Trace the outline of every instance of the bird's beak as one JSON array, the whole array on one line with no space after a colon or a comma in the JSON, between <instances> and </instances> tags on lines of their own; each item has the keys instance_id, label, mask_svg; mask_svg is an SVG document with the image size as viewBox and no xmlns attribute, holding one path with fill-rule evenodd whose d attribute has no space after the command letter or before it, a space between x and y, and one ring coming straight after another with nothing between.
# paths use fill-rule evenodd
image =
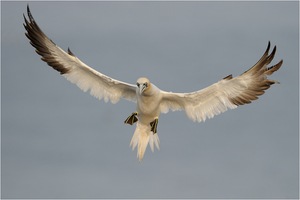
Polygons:
<instances>
[{"instance_id":1,"label":"bird's beak","mask_svg":"<svg viewBox=\"0 0 300 200\"><path fill-rule=\"evenodd\" d=\"M146 87L145 85L140 85L139 89L139 93L142 94Z\"/></svg>"}]
</instances>

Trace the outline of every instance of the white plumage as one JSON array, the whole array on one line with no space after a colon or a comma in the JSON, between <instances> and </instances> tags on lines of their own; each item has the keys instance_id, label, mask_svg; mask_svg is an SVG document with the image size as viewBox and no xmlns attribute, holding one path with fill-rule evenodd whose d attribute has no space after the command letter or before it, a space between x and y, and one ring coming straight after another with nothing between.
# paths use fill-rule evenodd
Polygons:
<instances>
[{"instance_id":1,"label":"white plumage","mask_svg":"<svg viewBox=\"0 0 300 200\"><path fill-rule=\"evenodd\" d=\"M24 15L26 34L32 46L35 47L37 53L42 56L42 60L59 72L68 80L76 85L85 92L89 91L91 95L101 100L102 99L116 103L123 98L137 103L136 111L124 121L125 123L132 124L137 122L136 129L130 143L133 151L137 145L137 155L140 161L143 158L148 142L152 151L154 151L154 145L159 149L159 139L157 133L157 126L160 113L166 113L170 110L174 111L183 109L191 120L200 122L224 112L228 109L233 109L240 105L250 103L264 93L275 81L267 79L267 76L278 70L282 64L282 60L275 65L268 68L268 64L272 61L276 51L276 45L269 56L270 42L265 52L258 62L251 68L239 76L234 78L230 75L206 88L195 92L187 93L174 93L161 90L144 77L138 79L136 85L127 83L113 79L99 72L88 66L80 60L69 50L66 52L59 47L43 33L35 21L30 12L29 7L27 7L28 21Z\"/></svg>"}]
</instances>

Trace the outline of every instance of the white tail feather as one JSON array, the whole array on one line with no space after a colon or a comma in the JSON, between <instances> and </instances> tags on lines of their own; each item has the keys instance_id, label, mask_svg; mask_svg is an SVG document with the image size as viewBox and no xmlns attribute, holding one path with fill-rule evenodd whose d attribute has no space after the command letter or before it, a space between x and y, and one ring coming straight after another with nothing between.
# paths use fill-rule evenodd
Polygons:
<instances>
[{"instance_id":1,"label":"white tail feather","mask_svg":"<svg viewBox=\"0 0 300 200\"><path fill-rule=\"evenodd\" d=\"M140 161L142 160L148 144L148 142L151 149L153 153L154 150L154 147L155 145L158 150L159 148L159 139L157 134L153 134L153 133L150 128L150 125L145 125L138 122L136 126L136 129L131 140L130 145L132 148L133 151L137 145L137 156Z\"/></svg>"}]
</instances>

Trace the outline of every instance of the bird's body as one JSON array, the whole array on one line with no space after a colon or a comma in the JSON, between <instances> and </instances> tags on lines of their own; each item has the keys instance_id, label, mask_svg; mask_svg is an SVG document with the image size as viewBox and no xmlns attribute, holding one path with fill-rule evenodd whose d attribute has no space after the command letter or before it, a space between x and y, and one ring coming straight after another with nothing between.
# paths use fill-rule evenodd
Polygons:
<instances>
[{"instance_id":1,"label":"bird's body","mask_svg":"<svg viewBox=\"0 0 300 200\"><path fill-rule=\"evenodd\" d=\"M151 130L152 128L151 124L156 120L158 120L159 116L161 112L160 107L160 103L162 99L162 95L161 90L157 88L154 84L150 83L149 78L142 77L137 80L136 98L137 98L136 110L135 114L138 120L135 132L132 139L130 143L133 149L138 145L138 157L140 160L142 159L148 144L149 143L152 151L154 151L154 144L159 150L159 139L155 129L155 131Z\"/></svg>"},{"instance_id":2,"label":"bird's body","mask_svg":"<svg viewBox=\"0 0 300 200\"><path fill-rule=\"evenodd\" d=\"M159 89L146 78L139 78L137 82L146 81L149 85L145 91L141 93L139 88L137 88L137 96L136 94L137 100L137 104L136 108L138 115L139 121L144 124L150 124L154 119L159 117L160 113L160 108L159 106L162 99L162 95Z\"/></svg>"},{"instance_id":3,"label":"bird's body","mask_svg":"<svg viewBox=\"0 0 300 200\"><path fill-rule=\"evenodd\" d=\"M219 81L201 90L188 93L175 93L163 91L150 82L148 78L142 77L137 80L136 85L123 82L114 79L101 73L90 67L77 58L70 50L66 52L59 47L43 33L35 21L30 12L29 7L27 7L28 21L24 15L25 22L24 26L27 32L25 33L38 54L42 56L42 60L59 72L68 80L76 85L84 91L89 91L91 95L99 99L116 103L122 98L131 101L136 102L136 110L124 122L131 125L136 123L136 129L130 143L133 149L138 146L137 155L140 161L143 158L148 142L153 152L155 145L159 150L159 140L157 130L158 118L161 113L166 113L170 110L174 111L179 110L184 110L187 116L194 121L200 122L224 112L229 109L233 109L241 105L250 103L264 93L272 84L277 83L277 81L269 80L267 76L278 70L282 64L282 60L270 67L267 67L273 59L276 51L276 45L273 50L269 55L270 41L265 52L258 62L252 67L237 77L227 76Z\"/></svg>"}]
</instances>

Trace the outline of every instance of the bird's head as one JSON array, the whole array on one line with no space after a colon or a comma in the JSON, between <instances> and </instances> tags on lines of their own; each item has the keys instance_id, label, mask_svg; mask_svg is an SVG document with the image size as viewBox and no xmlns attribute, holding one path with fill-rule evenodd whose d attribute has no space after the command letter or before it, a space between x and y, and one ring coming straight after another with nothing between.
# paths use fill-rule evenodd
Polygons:
<instances>
[{"instance_id":1,"label":"bird's head","mask_svg":"<svg viewBox=\"0 0 300 200\"><path fill-rule=\"evenodd\" d=\"M151 86L151 84L148 78L142 77L138 79L136 84L138 88L139 93L142 94L146 94L149 90Z\"/></svg>"}]
</instances>

